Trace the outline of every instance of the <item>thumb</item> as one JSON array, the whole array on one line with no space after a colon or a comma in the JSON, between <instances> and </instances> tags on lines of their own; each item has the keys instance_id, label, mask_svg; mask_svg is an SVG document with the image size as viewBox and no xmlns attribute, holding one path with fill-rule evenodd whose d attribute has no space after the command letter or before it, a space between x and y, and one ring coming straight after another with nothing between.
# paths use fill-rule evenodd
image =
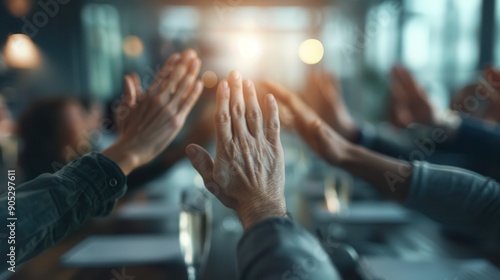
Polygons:
<instances>
[{"instance_id":1,"label":"thumb","mask_svg":"<svg viewBox=\"0 0 500 280\"><path fill-rule=\"evenodd\" d=\"M130 75L126 75L124 79L125 83L125 87L123 99L125 104L129 107L133 107L136 103L137 97L137 90L134 84L134 78Z\"/></svg>"},{"instance_id":2,"label":"thumb","mask_svg":"<svg viewBox=\"0 0 500 280\"><path fill-rule=\"evenodd\" d=\"M214 184L213 175L213 171L214 163L209 153L203 148L195 144L189 144L185 150L187 155L193 166L203 178L205 185L212 193L212 190L208 187Z\"/></svg>"}]
</instances>

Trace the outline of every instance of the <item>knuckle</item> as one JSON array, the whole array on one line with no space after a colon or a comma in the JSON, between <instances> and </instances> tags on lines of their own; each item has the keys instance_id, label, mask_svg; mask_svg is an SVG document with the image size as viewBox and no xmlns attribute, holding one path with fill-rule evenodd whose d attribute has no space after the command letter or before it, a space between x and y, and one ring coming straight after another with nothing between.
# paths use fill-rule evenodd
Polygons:
<instances>
[{"instance_id":1,"label":"knuckle","mask_svg":"<svg viewBox=\"0 0 500 280\"><path fill-rule=\"evenodd\" d=\"M220 188L216 183L212 182L208 182L204 184L208 191L210 191L213 195L217 196L220 192Z\"/></svg>"},{"instance_id":2,"label":"knuckle","mask_svg":"<svg viewBox=\"0 0 500 280\"><path fill-rule=\"evenodd\" d=\"M274 131L279 130L280 126L279 121L275 120L271 120L268 124L268 129L272 131Z\"/></svg>"},{"instance_id":3,"label":"knuckle","mask_svg":"<svg viewBox=\"0 0 500 280\"><path fill-rule=\"evenodd\" d=\"M227 123L229 122L231 118L229 114L225 113L218 113L217 115L216 113L215 119L217 123L222 123L220 124Z\"/></svg>"},{"instance_id":4,"label":"knuckle","mask_svg":"<svg viewBox=\"0 0 500 280\"><path fill-rule=\"evenodd\" d=\"M237 104L232 107L232 113L234 117L238 117L239 118L243 116L244 112L243 107L239 104Z\"/></svg>"},{"instance_id":5,"label":"knuckle","mask_svg":"<svg viewBox=\"0 0 500 280\"><path fill-rule=\"evenodd\" d=\"M251 110L247 112L247 117L251 119L260 119L261 117L261 112L258 110Z\"/></svg>"},{"instance_id":6,"label":"knuckle","mask_svg":"<svg viewBox=\"0 0 500 280\"><path fill-rule=\"evenodd\" d=\"M230 95L229 94L227 95L222 95L221 98L224 102L228 102L230 99Z\"/></svg>"}]
</instances>

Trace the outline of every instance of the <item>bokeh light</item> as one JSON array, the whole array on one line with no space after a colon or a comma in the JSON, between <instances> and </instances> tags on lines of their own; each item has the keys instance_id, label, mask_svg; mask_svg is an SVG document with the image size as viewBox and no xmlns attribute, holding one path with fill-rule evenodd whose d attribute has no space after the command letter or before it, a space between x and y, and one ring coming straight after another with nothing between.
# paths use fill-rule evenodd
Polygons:
<instances>
[{"instance_id":1,"label":"bokeh light","mask_svg":"<svg viewBox=\"0 0 500 280\"><path fill-rule=\"evenodd\" d=\"M24 34L13 34L8 37L5 47L4 51L5 61L8 65L14 68L27 69L31 69L36 68L40 65L41 57L38 49L31 39L31 38Z\"/></svg>"},{"instance_id":2,"label":"bokeh light","mask_svg":"<svg viewBox=\"0 0 500 280\"><path fill-rule=\"evenodd\" d=\"M261 50L261 45L259 41L254 37L252 36L246 36L239 39L238 44L239 50L241 55L245 58L250 59L254 59L260 54Z\"/></svg>"},{"instance_id":3,"label":"bokeh light","mask_svg":"<svg viewBox=\"0 0 500 280\"><path fill-rule=\"evenodd\" d=\"M35 1L29 0L6 0L5 3L6 6L8 11L14 16L18 18L20 18L29 14L33 7L33 5Z\"/></svg>"},{"instance_id":4,"label":"bokeh light","mask_svg":"<svg viewBox=\"0 0 500 280\"><path fill-rule=\"evenodd\" d=\"M304 41L300 44L299 51L298 51L300 59L305 63L308 64L315 64L321 61L322 57L323 59L324 51L323 45L319 40L315 39L308 39Z\"/></svg>"},{"instance_id":5,"label":"bokeh light","mask_svg":"<svg viewBox=\"0 0 500 280\"><path fill-rule=\"evenodd\" d=\"M130 57L136 57L140 56L143 52L144 48L142 40L138 37L133 35L126 37L123 44L123 49L125 54Z\"/></svg>"},{"instance_id":6,"label":"bokeh light","mask_svg":"<svg viewBox=\"0 0 500 280\"><path fill-rule=\"evenodd\" d=\"M206 88L212 88L216 86L218 79L216 73L212 71L205 71L202 75L202 81L203 83Z\"/></svg>"}]
</instances>

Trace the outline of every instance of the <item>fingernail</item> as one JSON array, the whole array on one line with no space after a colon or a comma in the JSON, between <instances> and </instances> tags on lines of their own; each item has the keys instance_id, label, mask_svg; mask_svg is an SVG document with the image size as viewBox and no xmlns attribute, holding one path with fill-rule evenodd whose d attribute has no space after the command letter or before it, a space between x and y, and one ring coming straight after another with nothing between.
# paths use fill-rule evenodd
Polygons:
<instances>
[{"instance_id":1,"label":"fingernail","mask_svg":"<svg viewBox=\"0 0 500 280\"><path fill-rule=\"evenodd\" d=\"M172 55L172 58L173 62L177 62L180 58L180 54L176 53Z\"/></svg>"},{"instance_id":2,"label":"fingernail","mask_svg":"<svg viewBox=\"0 0 500 280\"><path fill-rule=\"evenodd\" d=\"M270 104L274 104L275 103L275 99L273 95L272 94L268 94L267 97L268 100Z\"/></svg>"},{"instance_id":3,"label":"fingernail","mask_svg":"<svg viewBox=\"0 0 500 280\"><path fill-rule=\"evenodd\" d=\"M245 80L244 84L245 82L245 87L250 88L253 84L254 83L250 80Z\"/></svg>"},{"instance_id":4,"label":"fingernail","mask_svg":"<svg viewBox=\"0 0 500 280\"><path fill-rule=\"evenodd\" d=\"M188 147L187 149L187 153L189 157L193 157L195 156L197 152L195 148L193 147Z\"/></svg>"},{"instance_id":5,"label":"fingernail","mask_svg":"<svg viewBox=\"0 0 500 280\"><path fill-rule=\"evenodd\" d=\"M241 76L241 74L239 73L240 72L235 70L231 72L231 77L234 79L239 79Z\"/></svg>"},{"instance_id":6,"label":"fingernail","mask_svg":"<svg viewBox=\"0 0 500 280\"><path fill-rule=\"evenodd\" d=\"M228 84L229 83L225 80L221 82L221 85L222 89L228 89L229 88Z\"/></svg>"}]
</instances>

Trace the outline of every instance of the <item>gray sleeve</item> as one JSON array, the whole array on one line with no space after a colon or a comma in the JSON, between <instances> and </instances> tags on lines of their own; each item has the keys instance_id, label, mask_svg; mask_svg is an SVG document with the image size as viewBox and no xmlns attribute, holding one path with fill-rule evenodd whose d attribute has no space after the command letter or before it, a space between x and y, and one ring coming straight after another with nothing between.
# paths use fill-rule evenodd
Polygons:
<instances>
[{"instance_id":1,"label":"gray sleeve","mask_svg":"<svg viewBox=\"0 0 500 280\"><path fill-rule=\"evenodd\" d=\"M11 246L15 246L15 262L17 266L41 253L45 250L53 246L73 232L77 230L92 216L103 216L109 213L113 209L116 199L122 196L126 190L126 177L118 166L113 161L100 154L95 153L84 156L72 162L54 174L44 174L17 187L15 191L15 208L14 213L7 209L9 199L6 194L0 198L0 221L13 224L0 239L1 255L5 256L11 253ZM2 261L0 266L2 274L10 266L8 262Z\"/></svg>"},{"instance_id":2,"label":"gray sleeve","mask_svg":"<svg viewBox=\"0 0 500 280\"><path fill-rule=\"evenodd\" d=\"M294 223L290 219L284 218L273 218L261 222L255 225L246 232L243 237L238 246L237 258L240 279L249 280L262 280L281 279L285 280L306 279L340 279L328 256L315 238L304 229Z\"/></svg>"},{"instance_id":3,"label":"gray sleeve","mask_svg":"<svg viewBox=\"0 0 500 280\"><path fill-rule=\"evenodd\" d=\"M425 162L413 162L414 167L413 172L409 195L406 202L408 206L444 224L454 227L468 229L474 233L481 235L487 234L496 237L500 234L500 184L490 178L487 178L473 172L458 168L430 164Z\"/></svg>"}]
</instances>

